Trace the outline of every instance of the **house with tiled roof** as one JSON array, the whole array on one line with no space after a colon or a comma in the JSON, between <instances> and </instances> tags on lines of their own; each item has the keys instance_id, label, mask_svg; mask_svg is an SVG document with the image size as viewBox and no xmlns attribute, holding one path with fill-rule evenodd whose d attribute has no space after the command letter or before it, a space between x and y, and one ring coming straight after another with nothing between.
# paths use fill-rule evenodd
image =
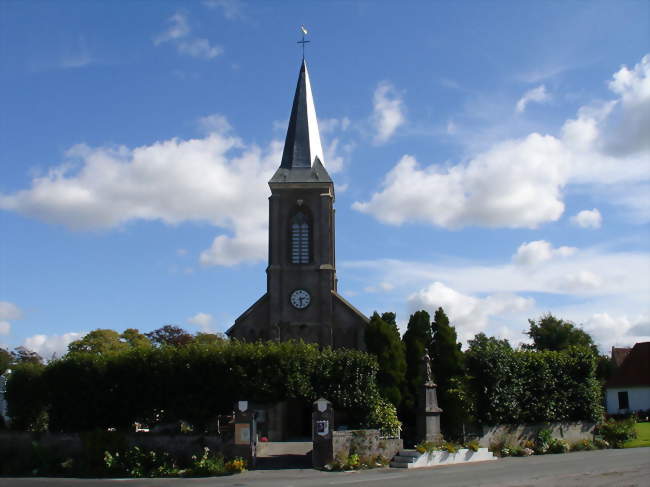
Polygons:
<instances>
[{"instance_id":1,"label":"house with tiled roof","mask_svg":"<svg viewBox=\"0 0 650 487\"><path fill-rule=\"evenodd\" d=\"M650 410L650 342L636 343L633 348L627 353L606 384L606 406L608 414L624 414L632 412Z\"/></svg>"}]
</instances>

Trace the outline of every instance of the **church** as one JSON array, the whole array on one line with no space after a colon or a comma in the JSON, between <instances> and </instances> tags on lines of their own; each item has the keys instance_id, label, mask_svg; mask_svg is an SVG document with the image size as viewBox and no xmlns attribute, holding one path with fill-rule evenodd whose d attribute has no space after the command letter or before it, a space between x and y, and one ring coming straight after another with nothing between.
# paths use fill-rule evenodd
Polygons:
<instances>
[{"instance_id":1,"label":"church","mask_svg":"<svg viewBox=\"0 0 650 487\"><path fill-rule=\"evenodd\" d=\"M269 200L269 242L266 293L238 317L227 333L229 337L247 341L300 339L323 347L365 349L364 336L368 318L338 294L335 260L335 235L334 184L325 167L317 119L306 62L303 57L293 101L282 158L279 167L269 182L271 193Z\"/></svg>"}]
</instances>

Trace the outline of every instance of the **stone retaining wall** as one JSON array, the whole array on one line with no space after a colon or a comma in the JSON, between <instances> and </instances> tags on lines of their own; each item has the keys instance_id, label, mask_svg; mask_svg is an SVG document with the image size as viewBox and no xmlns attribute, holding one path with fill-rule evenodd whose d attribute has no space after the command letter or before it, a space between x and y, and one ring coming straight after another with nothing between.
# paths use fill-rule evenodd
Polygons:
<instances>
[{"instance_id":1,"label":"stone retaining wall","mask_svg":"<svg viewBox=\"0 0 650 487\"><path fill-rule=\"evenodd\" d=\"M380 456L388 460L392 459L403 447L403 440L398 438L381 438L379 430L373 429L359 430L337 431L332 431L332 453L334 459L341 458L347 458L350 454L355 453L362 457L367 457Z\"/></svg>"},{"instance_id":2,"label":"stone retaining wall","mask_svg":"<svg viewBox=\"0 0 650 487\"><path fill-rule=\"evenodd\" d=\"M556 423L521 425L506 425L484 426L482 435L479 440L480 447L489 447L500 443L516 445L521 445L524 441L529 440L534 441L541 429L550 429L552 437L563 439L570 443L578 442L583 439L593 439L594 431L596 423L588 422L558 422Z\"/></svg>"}]
</instances>

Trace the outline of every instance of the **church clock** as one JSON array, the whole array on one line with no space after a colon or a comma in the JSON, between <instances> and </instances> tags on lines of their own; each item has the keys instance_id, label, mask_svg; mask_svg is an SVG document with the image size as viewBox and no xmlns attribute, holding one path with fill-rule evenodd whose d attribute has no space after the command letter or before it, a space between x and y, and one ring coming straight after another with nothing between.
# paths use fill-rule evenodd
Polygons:
<instances>
[{"instance_id":1,"label":"church clock","mask_svg":"<svg viewBox=\"0 0 650 487\"><path fill-rule=\"evenodd\" d=\"M307 307L311 301L311 297L308 291L300 289L297 289L291 293L290 298L290 303L297 309L303 309Z\"/></svg>"}]
</instances>

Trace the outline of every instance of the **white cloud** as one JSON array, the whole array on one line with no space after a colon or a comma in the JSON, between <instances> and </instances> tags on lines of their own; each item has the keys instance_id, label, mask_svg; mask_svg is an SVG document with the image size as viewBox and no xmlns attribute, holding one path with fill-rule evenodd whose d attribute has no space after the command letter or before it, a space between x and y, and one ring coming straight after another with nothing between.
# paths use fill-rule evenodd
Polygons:
<instances>
[{"instance_id":1,"label":"white cloud","mask_svg":"<svg viewBox=\"0 0 650 487\"><path fill-rule=\"evenodd\" d=\"M226 19L233 20L238 19L243 17L242 10L243 12L243 3L239 0L204 0L203 4L209 8L221 8Z\"/></svg>"},{"instance_id":2,"label":"white cloud","mask_svg":"<svg viewBox=\"0 0 650 487\"><path fill-rule=\"evenodd\" d=\"M213 45L205 38L196 38L186 41L182 41L177 44L178 52L194 57L198 58L211 59L223 53L223 49L221 46Z\"/></svg>"},{"instance_id":3,"label":"white cloud","mask_svg":"<svg viewBox=\"0 0 650 487\"><path fill-rule=\"evenodd\" d=\"M213 316L207 313L200 312L195 315L187 319L187 323L193 324L197 326L204 332L209 332L212 330Z\"/></svg>"},{"instance_id":4,"label":"white cloud","mask_svg":"<svg viewBox=\"0 0 650 487\"><path fill-rule=\"evenodd\" d=\"M185 140L173 139L131 149L124 147L103 147L93 148L83 145L73 147L68 153L69 161L53 169L46 175L33 178L30 188L8 195L0 195L0 208L15 211L42 220L80 230L113 228L135 220L158 220L172 225L187 221L206 221L230 233L216 238L210 249L201 254L201 262L206 265L232 265L245 260L264 260L267 250L268 188L267 184L281 157L281 144L273 141L265 151L254 145L246 145L231 133L223 134L215 131L203 138Z\"/></svg>"},{"instance_id":5,"label":"white cloud","mask_svg":"<svg viewBox=\"0 0 650 487\"><path fill-rule=\"evenodd\" d=\"M375 261L339 262L339 271L344 271L348 278L360 282L361 286L386 281L395 286L391 294L397 301L408 300L410 312L421 306L432 312L440 305L453 316L463 328L464 338L478 330L508 338L519 337L518 342L523 340L522 332L527 328L527 320L549 311L558 317L578 323L586 323L595 314L606 312L615 317L628 316L631 326L640 325L634 336L641 336L646 324L637 316L650 316L648 301L650 294L650 255L646 252L611 252L606 245L576 250L568 246L561 252L549 244L541 246L540 259L534 251L531 261L540 265L520 265L514 257L507 262L484 264L441 256L440 263L384 259ZM604 328L596 343L607 348L607 332ZM611 328L611 337L616 337L623 331ZM526 298L535 295L536 304ZM504 327L511 331L510 335L503 332ZM633 340L626 336L620 342Z\"/></svg>"},{"instance_id":6,"label":"white cloud","mask_svg":"<svg viewBox=\"0 0 650 487\"><path fill-rule=\"evenodd\" d=\"M557 248L553 248L549 242L542 240L522 243L518 248L516 253L513 257L513 261L519 265L529 266L536 265L542 262L548 261L554 257L567 257L574 254L577 250L576 248L564 246Z\"/></svg>"},{"instance_id":7,"label":"white cloud","mask_svg":"<svg viewBox=\"0 0 650 487\"><path fill-rule=\"evenodd\" d=\"M583 329L593 337L595 342L599 345L602 351L609 352L612 346L631 346L638 342L650 341L650 317L646 314L631 317L627 315L613 315L603 312L601 313L595 313L588 317L583 324Z\"/></svg>"},{"instance_id":8,"label":"white cloud","mask_svg":"<svg viewBox=\"0 0 650 487\"><path fill-rule=\"evenodd\" d=\"M456 329L460 339L464 341L470 339L477 333L485 330L490 318L496 317L526 310L532 307L534 303L533 299L504 293L491 295L481 298L463 294L451 288L437 281L424 288L408 297L410 311L415 311L421 309L426 309L432 317L438 307L442 307Z\"/></svg>"},{"instance_id":9,"label":"white cloud","mask_svg":"<svg viewBox=\"0 0 650 487\"><path fill-rule=\"evenodd\" d=\"M0 301L0 335L8 335L11 330L11 325L10 320L17 320L22 318L23 314L19 307L13 303L8 301Z\"/></svg>"},{"instance_id":10,"label":"white cloud","mask_svg":"<svg viewBox=\"0 0 650 487\"><path fill-rule=\"evenodd\" d=\"M580 271L568 274L560 278L558 282L559 288L564 289L571 293L576 293L582 291L598 290L603 284L603 279L597 274L591 271L585 270L580 270Z\"/></svg>"},{"instance_id":11,"label":"white cloud","mask_svg":"<svg viewBox=\"0 0 650 487\"><path fill-rule=\"evenodd\" d=\"M170 24L169 28L155 37L153 41L155 45L157 45L182 38L188 36L190 32L189 22L188 24L187 16L180 12L177 12L168 19L168 23Z\"/></svg>"},{"instance_id":12,"label":"white cloud","mask_svg":"<svg viewBox=\"0 0 650 487\"><path fill-rule=\"evenodd\" d=\"M583 210L571 218L572 223L583 228L600 228L602 224L602 218L601 214L597 208L590 210Z\"/></svg>"},{"instance_id":13,"label":"white cloud","mask_svg":"<svg viewBox=\"0 0 650 487\"><path fill-rule=\"evenodd\" d=\"M533 134L522 140L504 142L477 156L467 164L443 168L433 165L424 168L411 156L405 155L385 177L380 191L375 193L368 202L355 202L353 208L372 215L383 223L400 224L409 221L418 221L449 228L456 228L468 225L481 225L491 227L523 227L534 228L543 222L558 220L564 210L564 204L561 199L561 189L566 181L567 154L558 140L550 136Z\"/></svg>"},{"instance_id":14,"label":"white cloud","mask_svg":"<svg viewBox=\"0 0 650 487\"><path fill-rule=\"evenodd\" d=\"M523 113L530 102L542 103L549 100L550 96L546 90L545 85L541 85L528 91L519 99L516 105L516 111L519 113Z\"/></svg>"},{"instance_id":15,"label":"white cloud","mask_svg":"<svg viewBox=\"0 0 650 487\"><path fill-rule=\"evenodd\" d=\"M6 301L0 301L0 320L14 320L22 318L22 311L13 303Z\"/></svg>"},{"instance_id":16,"label":"white cloud","mask_svg":"<svg viewBox=\"0 0 650 487\"><path fill-rule=\"evenodd\" d=\"M84 333L76 333L72 332L61 335L50 335L38 334L25 339L23 346L37 353L46 360L50 360L55 354L60 357L67 353L67 347L71 342L81 338L86 334Z\"/></svg>"},{"instance_id":17,"label":"white cloud","mask_svg":"<svg viewBox=\"0 0 650 487\"><path fill-rule=\"evenodd\" d=\"M158 46L165 43L172 43L176 48L179 53L198 58L211 59L218 56L223 53L223 47L216 45L211 45L207 39L203 38L190 37L191 29L186 15L178 11L168 19L169 28L153 38L154 45Z\"/></svg>"},{"instance_id":18,"label":"white cloud","mask_svg":"<svg viewBox=\"0 0 650 487\"><path fill-rule=\"evenodd\" d=\"M630 206L642 222L649 213L650 198L625 198L625 190L635 194L642 194L650 179L647 161L650 157L650 87L650 56L645 56L632 71L624 67L616 73L610 87L619 97L611 101L580 108L576 118L565 121L558 136L532 133L525 137L498 142L469 158L467 162L454 165L431 164L423 167L413 156L404 155L385 177L381 188L366 201L354 203L353 208L369 214L386 223L422 222L448 228L456 228L471 225L490 227L535 228L544 223L558 220L564 211L563 190L568 184L582 184L598 198L609 198L612 203ZM633 130L623 130L634 121Z\"/></svg>"},{"instance_id":19,"label":"white cloud","mask_svg":"<svg viewBox=\"0 0 650 487\"><path fill-rule=\"evenodd\" d=\"M374 106L372 120L376 133L374 139L375 143L380 144L389 140L394 134L398 127L405 123L405 119L403 103L401 96L390 83L384 81L379 83L374 93L373 102Z\"/></svg>"},{"instance_id":20,"label":"white cloud","mask_svg":"<svg viewBox=\"0 0 650 487\"><path fill-rule=\"evenodd\" d=\"M181 248L180 248L176 250L177 255L180 256L184 256L188 254L188 253L187 249Z\"/></svg>"}]
</instances>

